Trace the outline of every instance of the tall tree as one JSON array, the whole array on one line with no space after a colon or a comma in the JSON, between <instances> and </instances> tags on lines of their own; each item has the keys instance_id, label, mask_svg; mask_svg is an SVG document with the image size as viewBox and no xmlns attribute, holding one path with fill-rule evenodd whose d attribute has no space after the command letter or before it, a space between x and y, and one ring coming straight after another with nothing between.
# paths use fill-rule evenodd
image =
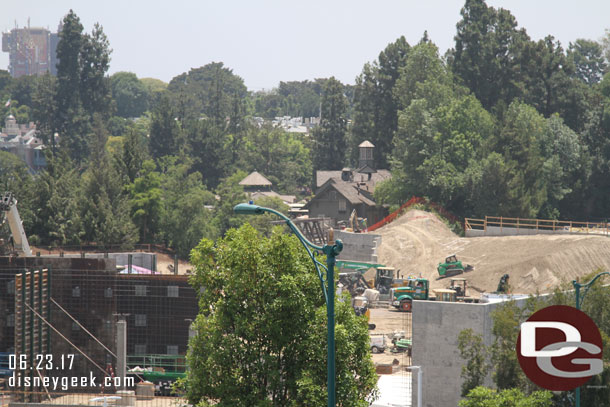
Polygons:
<instances>
[{"instance_id":1,"label":"tall tree","mask_svg":"<svg viewBox=\"0 0 610 407\"><path fill-rule=\"evenodd\" d=\"M324 344L326 335L326 309L317 276L309 258L296 238L275 232L269 239L262 237L248 224L237 230L231 230L224 238L217 241L203 240L192 253L191 260L195 267L193 283L196 290L202 292L199 303L200 312L194 324L197 334L191 341L187 357L189 372L186 381L187 398L191 404L200 406L229 405L237 407L256 406L320 406L326 403L326 352ZM370 356L370 347L366 319L356 316L349 301L336 301L337 330L341 333L336 336L337 407L357 407L370 405L368 399L374 390L377 379Z\"/></svg>"},{"instance_id":2,"label":"tall tree","mask_svg":"<svg viewBox=\"0 0 610 407\"><path fill-rule=\"evenodd\" d=\"M32 117L43 141L48 145L54 143L53 136L56 129L53 126L57 112L55 104L49 102L54 100L57 89L57 82L55 77L48 73L38 78L35 91L32 97Z\"/></svg>"},{"instance_id":3,"label":"tall tree","mask_svg":"<svg viewBox=\"0 0 610 407\"><path fill-rule=\"evenodd\" d=\"M378 60L373 63L367 63L356 80L356 85L354 89L354 100L353 123L350 132L350 160L356 163L358 151L357 147L363 140L369 140L376 146L374 154L376 168L387 168L392 147L392 140L397 129L399 104L395 97L394 86L400 75L400 71L406 63L409 53L410 47L405 38L400 36L394 43L390 43L379 55Z\"/></svg>"},{"instance_id":4,"label":"tall tree","mask_svg":"<svg viewBox=\"0 0 610 407\"><path fill-rule=\"evenodd\" d=\"M219 232L213 220L214 212L209 208L217 203L214 194L206 189L200 172L191 172L189 162L172 157L163 160L162 165L163 176L162 180L163 198L163 208L161 222L161 234L166 244L176 251L178 255L187 259L191 251L203 237L210 239L217 239Z\"/></svg>"},{"instance_id":5,"label":"tall tree","mask_svg":"<svg viewBox=\"0 0 610 407\"><path fill-rule=\"evenodd\" d=\"M466 0L465 4L461 11L462 18L457 24L457 32L455 38L455 49L450 52L451 67L453 71L476 96L486 109L492 109L500 100L507 106L517 93L515 75L516 68L518 63L515 57L515 46L530 39L523 29L517 30L517 21L509 11L502 9L496 9L487 6L484 0Z\"/></svg>"},{"instance_id":6,"label":"tall tree","mask_svg":"<svg viewBox=\"0 0 610 407\"><path fill-rule=\"evenodd\" d=\"M314 130L313 135L314 142L312 151L313 157L314 170L338 170L342 169L345 163L347 121L345 116L347 104L343 91L343 84L332 76L324 85L321 106L321 115L320 126Z\"/></svg>"},{"instance_id":7,"label":"tall tree","mask_svg":"<svg viewBox=\"0 0 610 407\"><path fill-rule=\"evenodd\" d=\"M63 146L67 147L73 159L78 163L82 163L90 155L88 135L92 134L91 127L95 114L105 122L109 117L111 112L111 97L108 79L105 75L109 67L110 55L109 43L100 25L96 24L91 34L83 34L83 27L78 16L71 9L64 19L57 50L57 56L59 60L57 67L57 92L55 97L56 115L53 126L60 134Z\"/></svg>"},{"instance_id":8,"label":"tall tree","mask_svg":"<svg viewBox=\"0 0 610 407\"><path fill-rule=\"evenodd\" d=\"M594 41L582 39L577 39L574 43L570 43L569 48L569 54L575 66L575 71L577 78L590 85L597 83L601 80L607 68L607 64L604 57L602 46L598 43Z\"/></svg>"},{"instance_id":9,"label":"tall tree","mask_svg":"<svg viewBox=\"0 0 610 407\"><path fill-rule=\"evenodd\" d=\"M156 107L153 109L150 124L150 134L149 147L151 156L156 159L165 156L177 154L180 147L181 133L181 129L173 107L168 96L164 95L161 99Z\"/></svg>"},{"instance_id":10,"label":"tall tree","mask_svg":"<svg viewBox=\"0 0 610 407\"><path fill-rule=\"evenodd\" d=\"M87 241L109 244L119 244L128 247L137 241L137 231L130 217L129 209L129 202L120 179L111 163L106 148L108 135L103 124L103 120L99 115L95 115L93 126L94 132L91 136L92 141L89 167L83 175L83 187L80 206L84 232L83 238Z\"/></svg>"},{"instance_id":11,"label":"tall tree","mask_svg":"<svg viewBox=\"0 0 610 407\"><path fill-rule=\"evenodd\" d=\"M147 243L153 241L159 229L162 213L162 205L161 174L155 170L155 164L153 160L146 160L142 165L140 176L135 179L129 186L129 190L131 195L131 210L132 218L139 230L140 242Z\"/></svg>"},{"instance_id":12,"label":"tall tree","mask_svg":"<svg viewBox=\"0 0 610 407\"><path fill-rule=\"evenodd\" d=\"M82 161L88 154L88 148L85 135L88 131L87 121L82 105L80 88L81 70L81 50L83 46L83 27L78 16L71 10L62 21L62 29L59 34L60 40L57 47L57 57L59 61L57 67L57 92L55 97L56 113L54 128L59 132L62 139L62 146L67 147L76 163Z\"/></svg>"},{"instance_id":13,"label":"tall tree","mask_svg":"<svg viewBox=\"0 0 610 407\"><path fill-rule=\"evenodd\" d=\"M213 120L214 124L222 128L227 124L227 120L234 115L236 101L238 101L238 108L243 112L243 104L248 91L242 78L234 74L231 69L224 67L222 62L214 62L199 68L192 69L188 72L177 76L171 80L168 86L168 90L178 102L188 96L194 103L184 106L184 113L182 117L199 119L202 114Z\"/></svg>"},{"instance_id":14,"label":"tall tree","mask_svg":"<svg viewBox=\"0 0 610 407\"><path fill-rule=\"evenodd\" d=\"M80 90L82 103L85 110L91 117L95 114L99 114L102 118L107 119L111 113L111 106L112 98L109 78L106 75L109 68L111 50L108 39L100 25L96 23L91 33L83 36L80 60L81 65L80 72Z\"/></svg>"},{"instance_id":15,"label":"tall tree","mask_svg":"<svg viewBox=\"0 0 610 407\"><path fill-rule=\"evenodd\" d=\"M257 170L270 180L279 191L286 193L296 193L299 188L309 185L312 171L311 154L303 138L286 132L282 129L268 125L260 128L252 128L244 139L238 160L239 168L249 171Z\"/></svg>"},{"instance_id":16,"label":"tall tree","mask_svg":"<svg viewBox=\"0 0 610 407\"><path fill-rule=\"evenodd\" d=\"M128 72L117 72L110 77L111 82L112 94L116 103L117 111L117 115L126 118L138 117L148 110L148 102L149 94L146 87L137 77L134 73Z\"/></svg>"}]
</instances>

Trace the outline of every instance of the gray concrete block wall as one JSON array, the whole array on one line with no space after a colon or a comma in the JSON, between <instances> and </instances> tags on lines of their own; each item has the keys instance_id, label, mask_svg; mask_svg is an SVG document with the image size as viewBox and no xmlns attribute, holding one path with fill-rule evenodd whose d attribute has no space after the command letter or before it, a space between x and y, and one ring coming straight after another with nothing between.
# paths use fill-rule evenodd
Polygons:
<instances>
[{"instance_id":1,"label":"gray concrete block wall","mask_svg":"<svg viewBox=\"0 0 610 407\"><path fill-rule=\"evenodd\" d=\"M378 261L377 250L381 243L381 236L376 234L368 233L357 233L342 231L335 231L334 235L335 239L341 239L343 243L343 250L338 257L338 259L376 263Z\"/></svg>"},{"instance_id":2,"label":"gray concrete block wall","mask_svg":"<svg viewBox=\"0 0 610 407\"><path fill-rule=\"evenodd\" d=\"M457 346L457 338L460 331L470 328L477 334L482 334L485 345L490 346L493 342L491 312L500 304L473 304L430 301L414 301L413 305L412 326L413 334L412 365L422 367L423 375L422 386L423 406L430 407L456 407L460 400L462 380L461 375L461 369L465 362L460 356ZM417 404L417 385L415 376L413 382L413 393L412 406ZM485 386L493 386L490 375L486 380ZM526 300L517 300L518 305Z\"/></svg>"}]
</instances>

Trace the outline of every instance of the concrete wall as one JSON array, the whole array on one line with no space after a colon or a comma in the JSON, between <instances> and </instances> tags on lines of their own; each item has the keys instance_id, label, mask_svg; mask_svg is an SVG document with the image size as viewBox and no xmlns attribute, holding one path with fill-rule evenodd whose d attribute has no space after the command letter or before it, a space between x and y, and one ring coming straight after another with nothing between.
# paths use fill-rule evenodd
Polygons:
<instances>
[{"instance_id":1,"label":"concrete wall","mask_svg":"<svg viewBox=\"0 0 610 407\"><path fill-rule=\"evenodd\" d=\"M343 231L335 231L334 233L335 239L341 239L344 245L343 250L337 258L341 260L347 260L367 262L371 262L375 263L378 261L377 250L381 243L381 236L376 234L368 233L355 233Z\"/></svg>"},{"instance_id":2,"label":"concrete wall","mask_svg":"<svg viewBox=\"0 0 610 407\"><path fill-rule=\"evenodd\" d=\"M128 256L132 255L132 265L146 268L151 270L156 271L156 254L140 252L135 252L131 253L85 253L85 259L103 259L105 258L113 260L117 266L123 266L128 264ZM64 258L80 258L81 254L65 254Z\"/></svg>"},{"instance_id":3,"label":"concrete wall","mask_svg":"<svg viewBox=\"0 0 610 407\"><path fill-rule=\"evenodd\" d=\"M474 229L465 230L465 236L468 237L491 236L504 236L525 235L548 234L582 234L585 232L571 232L567 230L559 228L555 230L545 229L541 229L519 228L509 227L487 226L486 230Z\"/></svg>"},{"instance_id":4,"label":"concrete wall","mask_svg":"<svg viewBox=\"0 0 610 407\"><path fill-rule=\"evenodd\" d=\"M461 399L461 369L465 362L460 356L457 346L457 337L460 331L469 328L473 330L475 334L482 334L485 344L489 346L493 343L491 311L502 303L488 304L473 304L430 301L414 301L413 306L412 324L413 334L412 366L422 366L423 374L422 387L423 399L422 405L428 407L456 407ZM413 405L417 405L417 376L413 375ZM492 382L489 376L485 385L491 386ZM526 300L516 300L517 304L522 304Z\"/></svg>"}]
</instances>

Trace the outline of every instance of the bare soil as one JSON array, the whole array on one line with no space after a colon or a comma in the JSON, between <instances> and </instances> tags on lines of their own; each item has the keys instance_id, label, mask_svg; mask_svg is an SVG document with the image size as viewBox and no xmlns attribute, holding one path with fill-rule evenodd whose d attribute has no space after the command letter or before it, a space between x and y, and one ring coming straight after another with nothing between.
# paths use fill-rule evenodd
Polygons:
<instances>
[{"instance_id":1,"label":"bare soil","mask_svg":"<svg viewBox=\"0 0 610 407\"><path fill-rule=\"evenodd\" d=\"M456 254L463 263L474 266L474 270L459 276L467 279L470 290L469 295L478 297L477 292L494 292L502 275L509 274L512 293L532 294L550 292L562 283L568 284L573 280L601 268L610 270L610 238L599 235L541 235L463 238L456 235L440 220L434 214L419 210L410 210L398 219L374 232L382 235L382 241L378 251L378 262L401 270L401 274L419 276L429 279L432 288L446 288L449 283L448 279L437 280L437 265L449 255Z\"/></svg>"}]
</instances>

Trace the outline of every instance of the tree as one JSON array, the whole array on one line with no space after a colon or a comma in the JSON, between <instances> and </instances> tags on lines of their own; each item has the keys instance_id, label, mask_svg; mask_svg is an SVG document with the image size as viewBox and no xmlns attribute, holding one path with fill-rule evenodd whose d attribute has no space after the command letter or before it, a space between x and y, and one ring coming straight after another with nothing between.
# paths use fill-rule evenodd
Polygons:
<instances>
[{"instance_id":1,"label":"tree","mask_svg":"<svg viewBox=\"0 0 610 407\"><path fill-rule=\"evenodd\" d=\"M57 46L57 57L59 61L57 67L57 92L55 96L56 114L53 128L60 133L62 140L62 145L69 150L72 158L77 162L83 161L88 154L88 148L85 135L88 131L87 120L82 106L80 86L81 80L81 51L83 44L83 27L78 16L71 9L62 22L63 28L59 35L60 40Z\"/></svg>"},{"instance_id":2,"label":"tree","mask_svg":"<svg viewBox=\"0 0 610 407\"><path fill-rule=\"evenodd\" d=\"M161 222L161 235L168 246L175 250L177 254L183 258L188 258L189 254L202 238L215 239L220 235L213 218L214 214L210 207L217 203L214 194L206 189L200 172L191 172L191 167L188 160L179 160L175 157L169 157L161 163L162 170L163 208Z\"/></svg>"},{"instance_id":3,"label":"tree","mask_svg":"<svg viewBox=\"0 0 610 407\"><path fill-rule=\"evenodd\" d=\"M457 32L455 38L455 49L449 53L450 64L453 71L474 94L480 101L484 108L491 109L501 100L507 106L517 94L516 83L519 63L516 59L517 52L516 47L529 38L523 29L518 30L516 18L507 10L488 7L483 0L466 0L465 4L461 11L462 19L457 24Z\"/></svg>"},{"instance_id":4,"label":"tree","mask_svg":"<svg viewBox=\"0 0 610 407\"><path fill-rule=\"evenodd\" d=\"M192 282L196 291L201 292L199 303L200 311L195 322L196 336L190 341L187 359L189 366L186 382L187 398L191 404L202 406L311 406L324 405L326 400L326 346L321 346L326 336L326 308L319 281L306 252L295 237L275 232L269 239L262 237L248 224L237 230L228 231L226 237L215 242L205 239L192 251L191 260L196 269ZM377 379L370 355L367 321L355 315L349 301L336 301L336 348L337 406L369 406L368 398L375 387Z\"/></svg>"},{"instance_id":5,"label":"tree","mask_svg":"<svg viewBox=\"0 0 610 407\"><path fill-rule=\"evenodd\" d=\"M120 179L111 163L106 148L108 135L103 125L102 117L95 114L94 118L91 151L88 170L83 174L83 185L80 206L85 241L96 242L104 244L114 244L119 243L123 246L128 247L137 241L137 230L130 217L129 209L129 202Z\"/></svg>"},{"instance_id":6,"label":"tree","mask_svg":"<svg viewBox=\"0 0 610 407\"><path fill-rule=\"evenodd\" d=\"M460 356L467 361L466 365L462 367L461 377L465 380L462 384L462 396L465 396L474 388L482 385L484 380L487 375L489 370L489 366L487 362L487 350L483 342L482 336L475 334L471 329L461 330L458 336L458 348L460 352Z\"/></svg>"},{"instance_id":7,"label":"tree","mask_svg":"<svg viewBox=\"0 0 610 407\"><path fill-rule=\"evenodd\" d=\"M24 223L24 229L29 232L35 223L34 220L36 210L33 204L36 194L36 190L34 180L30 174L26 165L17 155L4 151L0 151L0 194L4 194L4 192L11 192L18 202L18 208L21 217ZM0 219L4 219L2 214Z\"/></svg>"},{"instance_id":8,"label":"tree","mask_svg":"<svg viewBox=\"0 0 610 407\"><path fill-rule=\"evenodd\" d=\"M124 137L122 137L121 150L114 154L114 165L123 182L125 185L133 183L139 174L143 164L147 157L145 138L136 130L134 126L131 126L127 131Z\"/></svg>"},{"instance_id":9,"label":"tree","mask_svg":"<svg viewBox=\"0 0 610 407\"><path fill-rule=\"evenodd\" d=\"M410 51L410 47L405 38L400 36L394 43L390 43L379 55L378 60L373 63L367 63L363 68L362 72L356 79L356 85L354 91L354 100L353 123L350 133L351 161L356 162L358 151L357 146L365 140L371 141L375 146L375 164L377 168L387 168L392 147L392 140L398 127L398 115L399 105L394 93L394 86L400 75L401 69L405 65Z\"/></svg>"},{"instance_id":10,"label":"tree","mask_svg":"<svg viewBox=\"0 0 610 407\"><path fill-rule=\"evenodd\" d=\"M96 114L104 122L109 118L111 111L111 98L109 82L106 73L109 67L110 55L109 43L100 25L96 24L91 34L83 34L83 27L75 13L71 9L62 22L63 26L57 48L57 55L59 62L57 66L57 91L55 95L55 119L52 127L60 133L62 145L70 151L71 158L79 164L85 161L89 154L89 141L87 136L91 134L91 125Z\"/></svg>"},{"instance_id":11,"label":"tree","mask_svg":"<svg viewBox=\"0 0 610 407\"><path fill-rule=\"evenodd\" d=\"M83 107L91 118L96 113L106 121L111 114L111 106L112 98L110 81L106 74L109 68L111 50L106 36L100 24L96 23L91 34L84 35L82 39L82 47L80 53L80 90Z\"/></svg>"},{"instance_id":12,"label":"tree","mask_svg":"<svg viewBox=\"0 0 610 407\"><path fill-rule=\"evenodd\" d=\"M231 161L229 148L232 137L225 132L210 120L188 119L184 125L184 134L190 155L192 159L192 169L201 173L207 186L213 188L217 186L221 178L227 175Z\"/></svg>"},{"instance_id":13,"label":"tree","mask_svg":"<svg viewBox=\"0 0 610 407\"><path fill-rule=\"evenodd\" d=\"M146 160L143 164L139 176L128 186L131 196L131 203L132 218L139 230L140 242L146 243L151 241L159 231L159 226L161 215L162 205L161 174L155 171L155 164L153 160Z\"/></svg>"},{"instance_id":14,"label":"tree","mask_svg":"<svg viewBox=\"0 0 610 407\"><path fill-rule=\"evenodd\" d=\"M36 179L35 189L36 193L33 200L34 224L32 229L33 233L29 237L32 243L56 246L79 243L83 235L82 222L79 205L80 205L81 183L78 172L69 158L66 151L61 151L53 155L47 151L46 158L47 164L46 168Z\"/></svg>"},{"instance_id":15,"label":"tree","mask_svg":"<svg viewBox=\"0 0 610 407\"><path fill-rule=\"evenodd\" d=\"M602 78L607 68L607 65L603 53L602 47L598 42L582 39L578 39L573 43L569 43L568 53L568 57L572 59L575 69L576 77L588 85L592 85L598 83Z\"/></svg>"},{"instance_id":16,"label":"tree","mask_svg":"<svg viewBox=\"0 0 610 407\"><path fill-rule=\"evenodd\" d=\"M148 109L148 104L149 94L146 87L137 77L134 73L128 72L117 72L110 77L113 98L116 103L117 111L117 115L125 118L138 117Z\"/></svg>"},{"instance_id":17,"label":"tree","mask_svg":"<svg viewBox=\"0 0 610 407\"><path fill-rule=\"evenodd\" d=\"M248 174L243 171L239 170L230 176L222 180L216 189L216 193L220 198L220 202L217 206L215 216L215 223L221 235L231 228L237 228L246 221L244 215L237 215L232 211L235 205L246 202L246 196L244 192L243 186L239 185L240 181L245 178Z\"/></svg>"},{"instance_id":18,"label":"tree","mask_svg":"<svg viewBox=\"0 0 610 407\"><path fill-rule=\"evenodd\" d=\"M36 126L44 143L48 145L54 142L53 138L55 130L53 126L57 112L55 104L53 102L57 89L57 79L49 73L46 74L39 77L36 83L36 87L32 99L32 119L36 122Z\"/></svg>"},{"instance_id":19,"label":"tree","mask_svg":"<svg viewBox=\"0 0 610 407\"><path fill-rule=\"evenodd\" d=\"M526 396L518 389L507 389L499 392L485 387L478 387L471 390L467 395L466 399L459 401L459 407L495 407L499 406L506 407L549 407L553 406L552 393L548 391L538 391Z\"/></svg>"},{"instance_id":20,"label":"tree","mask_svg":"<svg viewBox=\"0 0 610 407\"><path fill-rule=\"evenodd\" d=\"M179 150L181 142L181 130L175 112L168 96L163 96L152 112L150 124L150 133L149 148L151 156L155 159L170 155L176 155Z\"/></svg>"},{"instance_id":21,"label":"tree","mask_svg":"<svg viewBox=\"0 0 610 407\"><path fill-rule=\"evenodd\" d=\"M182 106L183 113L180 118L193 118L198 119L203 115L211 119L215 125L224 128L228 118L234 117L235 103L238 102L240 113L244 112L242 104L247 94L247 89L243 82L243 79L233 73L231 69L224 67L222 62L213 62L202 67L194 69L173 78L168 85L168 90L177 101L177 105L186 98L193 102Z\"/></svg>"},{"instance_id":22,"label":"tree","mask_svg":"<svg viewBox=\"0 0 610 407\"><path fill-rule=\"evenodd\" d=\"M239 168L249 171L258 171L270 180L282 193L294 193L301 187L309 185L312 171L311 154L303 138L286 132L282 129L267 125L260 128L249 128L241 144L238 160Z\"/></svg>"},{"instance_id":23,"label":"tree","mask_svg":"<svg viewBox=\"0 0 610 407\"><path fill-rule=\"evenodd\" d=\"M313 135L314 142L312 152L314 170L339 170L343 168L345 161L347 123L346 116L346 99L343 93L343 85L332 76L324 85L321 106L321 117L320 126L314 130Z\"/></svg>"}]
</instances>

